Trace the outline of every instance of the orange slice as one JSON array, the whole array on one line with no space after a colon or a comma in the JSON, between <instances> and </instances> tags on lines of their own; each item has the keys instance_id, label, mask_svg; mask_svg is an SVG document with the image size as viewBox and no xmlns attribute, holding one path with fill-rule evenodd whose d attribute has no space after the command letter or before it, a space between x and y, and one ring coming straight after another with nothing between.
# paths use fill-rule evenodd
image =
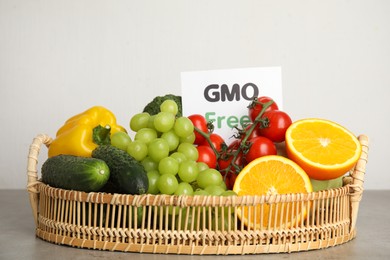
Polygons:
<instances>
[{"instance_id":1,"label":"orange slice","mask_svg":"<svg viewBox=\"0 0 390 260\"><path fill-rule=\"evenodd\" d=\"M286 130L286 149L288 157L300 165L312 179L321 180L326 180L338 178L346 173L355 165L359 158L361 153L361 146L357 138L350 131L338 124L328 120L312 118L313 119L304 119L296 121Z\"/></svg>"},{"instance_id":2,"label":"orange slice","mask_svg":"<svg viewBox=\"0 0 390 260\"><path fill-rule=\"evenodd\" d=\"M277 155L270 155L257 158L244 167L237 177L233 189L239 196L250 195L272 195L296 193L308 193L312 191L312 186L309 178L302 168L290 159ZM240 220L247 226L251 228L264 229L287 227L293 226L305 217L309 202L293 202L289 201L283 202L276 201L268 203L261 203L251 206L244 206L237 208L237 214Z\"/></svg>"}]
</instances>

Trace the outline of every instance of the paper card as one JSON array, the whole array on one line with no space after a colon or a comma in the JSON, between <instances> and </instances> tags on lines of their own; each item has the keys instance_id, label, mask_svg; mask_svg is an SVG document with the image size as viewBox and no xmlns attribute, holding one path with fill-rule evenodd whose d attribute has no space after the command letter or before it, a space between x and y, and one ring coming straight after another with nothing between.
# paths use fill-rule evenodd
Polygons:
<instances>
[{"instance_id":1,"label":"paper card","mask_svg":"<svg viewBox=\"0 0 390 260\"><path fill-rule=\"evenodd\" d=\"M256 68L247 68L220 70L199 71L185 72L181 72L181 89L182 97L183 115L188 116L194 114L201 114L207 119L205 120L214 122L214 132L222 136L228 145L233 140L232 136L236 133L235 127L241 128L250 121L247 112L247 107L255 97L266 96L273 98L281 111L283 106L282 93L281 67L258 67Z\"/></svg>"}]
</instances>

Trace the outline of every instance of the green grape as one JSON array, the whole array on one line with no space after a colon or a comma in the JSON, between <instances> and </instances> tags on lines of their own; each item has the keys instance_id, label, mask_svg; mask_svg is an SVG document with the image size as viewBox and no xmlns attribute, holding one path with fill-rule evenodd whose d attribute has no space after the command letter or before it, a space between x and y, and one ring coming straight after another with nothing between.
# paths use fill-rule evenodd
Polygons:
<instances>
[{"instance_id":1,"label":"green grape","mask_svg":"<svg viewBox=\"0 0 390 260\"><path fill-rule=\"evenodd\" d=\"M203 189L211 195L218 196L219 196L226 190L219 185L211 185L206 187Z\"/></svg>"},{"instance_id":2,"label":"green grape","mask_svg":"<svg viewBox=\"0 0 390 260\"><path fill-rule=\"evenodd\" d=\"M223 196L238 196L237 193L232 190L226 190L220 195Z\"/></svg>"},{"instance_id":3,"label":"green grape","mask_svg":"<svg viewBox=\"0 0 390 260\"><path fill-rule=\"evenodd\" d=\"M127 153L132 156L132 157L138 161L142 161L148 154L148 148L146 144L140 141L135 140L129 144L127 148Z\"/></svg>"},{"instance_id":4,"label":"green grape","mask_svg":"<svg viewBox=\"0 0 390 260\"><path fill-rule=\"evenodd\" d=\"M176 102L172 100L168 99L167 98L160 106L160 111L163 112L167 112L171 113L176 116L178 112L178 106Z\"/></svg>"},{"instance_id":5,"label":"green grape","mask_svg":"<svg viewBox=\"0 0 390 260\"><path fill-rule=\"evenodd\" d=\"M166 157L162 159L161 159L158 166L158 171L159 169L160 174L170 174L175 175L178 173L179 167L179 162L175 159L171 157Z\"/></svg>"},{"instance_id":6,"label":"green grape","mask_svg":"<svg viewBox=\"0 0 390 260\"><path fill-rule=\"evenodd\" d=\"M126 132L119 131L111 135L111 145L120 149L126 151L127 149L128 144L132 141L131 138Z\"/></svg>"},{"instance_id":7,"label":"green grape","mask_svg":"<svg viewBox=\"0 0 390 260\"><path fill-rule=\"evenodd\" d=\"M188 143L193 144L195 141L196 137L194 131L193 133L185 137L180 137L180 143Z\"/></svg>"},{"instance_id":8,"label":"green grape","mask_svg":"<svg viewBox=\"0 0 390 260\"><path fill-rule=\"evenodd\" d=\"M201 172L207 169L209 169L209 167L206 163L202 162L197 162L198 171Z\"/></svg>"},{"instance_id":9,"label":"green grape","mask_svg":"<svg viewBox=\"0 0 390 260\"><path fill-rule=\"evenodd\" d=\"M189 196L193 195L194 192L192 187L189 183L185 182L182 182L178 184L178 188L177 189L174 193L176 195L189 195Z\"/></svg>"},{"instance_id":10,"label":"green grape","mask_svg":"<svg viewBox=\"0 0 390 260\"><path fill-rule=\"evenodd\" d=\"M141 113L136 114L131 118L130 123L130 129L136 132L143 128L147 127L150 118L150 114L146 112Z\"/></svg>"},{"instance_id":11,"label":"green grape","mask_svg":"<svg viewBox=\"0 0 390 260\"><path fill-rule=\"evenodd\" d=\"M154 129L156 130L154 126L154 122L156 115L151 115L149 118L148 122L146 127L153 129Z\"/></svg>"},{"instance_id":12,"label":"green grape","mask_svg":"<svg viewBox=\"0 0 390 260\"><path fill-rule=\"evenodd\" d=\"M177 136L173 130L170 130L170 131L163 133L162 132L161 138L166 140L169 146L169 151L171 152L177 149L178 146L180 141L178 136Z\"/></svg>"},{"instance_id":13,"label":"green grape","mask_svg":"<svg viewBox=\"0 0 390 260\"><path fill-rule=\"evenodd\" d=\"M180 208L179 206L168 206L168 212L170 215L174 215L177 216L179 214Z\"/></svg>"},{"instance_id":14,"label":"green grape","mask_svg":"<svg viewBox=\"0 0 390 260\"><path fill-rule=\"evenodd\" d=\"M170 157L174 158L180 163L178 164L182 163L182 162L187 160L186 156L183 153L179 152L175 152L171 154Z\"/></svg>"},{"instance_id":15,"label":"green grape","mask_svg":"<svg viewBox=\"0 0 390 260\"><path fill-rule=\"evenodd\" d=\"M177 151L183 153L189 161L190 160L197 161L199 155L198 152L197 148L193 145L189 143L182 143L178 145Z\"/></svg>"},{"instance_id":16,"label":"green grape","mask_svg":"<svg viewBox=\"0 0 390 260\"><path fill-rule=\"evenodd\" d=\"M185 182L180 182L175 192L174 191L174 195L183 195L192 196L194 191L191 185ZM169 209L169 214L174 215L178 215L180 211L181 210L179 206L173 207L175 206L170 206Z\"/></svg>"},{"instance_id":17,"label":"green grape","mask_svg":"<svg viewBox=\"0 0 390 260\"><path fill-rule=\"evenodd\" d=\"M159 162L162 159L169 156L169 146L165 139L160 138L156 138L149 143L148 147L148 151L150 158L152 158L155 162Z\"/></svg>"},{"instance_id":18,"label":"green grape","mask_svg":"<svg viewBox=\"0 0 390 260\"><path fill-rule=\"evenodd\" d=\"M205 208L203 207L195 206L197 207L189 207L183 208L182 212L181 217L177 216L176 221L176 229L183 230L187 230L192 231L201 229L206 226L207 226L208 221L208 217L204 218L203 212Z\"/></svg>"},{"instance_id":19,"label":"green grape","mask_svg":"<svg viewBox=\"0 0 390 260\"><path fill-rule=\"evenodd\" d=\"M147 193L152 194L158 194L159 192L159 190L157 186L157 182L160 176L160 173L156 170L151 170L153 171L148 171L147 174L148 179L149 183L148 189Z\"/></svg>"},{"instance_id":20,"label":"green grape","mask_svg":"<svg viewBox=\"0 0 390 260\"><path fill-rule=\"evenodd\" d=\"M172 129L175 123L175 117L172 113L166 112L159 112L154 119L154 126L157 131L162 132L162 133L167 132Z\"/></svg>"},{"instance_id":21,"label":"green grape","mask_svg":"<svg viewBox=\"0 0 390 260\"><path fill-rule=\"evenodd\" d=\"M234 230L235 222L234 214L234 210L233 206L230 214L228 210L226 209L229 207L225 207L225 210L221 211L222 210L219 210L218 215L213 214L212 219L212 223L211 221L212 226L212 230L222 230L226 231L230 230ZM230 222L229 220L230 218Z\"/></svg>"},{"instance_id":22,"label":"green grape","mask_svg":"<svg viewBox=\"0 0 390 260\"><path fill-rule=\"evenodd\" d=\"M225 190L227 190L227 187L225 182L223 181L219 184L217 184Z\"/></svg>"},{"instance_id":23,"label":"green grape","mask_svg":"<svg viewBox=\"0 0 390 260\"><path fill-rule=\"evenodd\" d=\"M177 190L179 184L177 179L174 175L170 174L163 174L162 176L161 174L157 182L157 186L160 192L163 194L171 195L172 194Z\"/></svg>"},{"instance_id":24,"label":"green grape","mask_svg":"<svg viewBox=\"0 0 390 260\"><path fill-rule=\"evenodd\" d=\"M178 172L178 175L182 181L190 183L196 180L199 172L198 173L198 169L196 161L188 160L186 161L184 161L180 164Z\"/></svg>"},{"instance_id":25,"label":"green grape","mask_svg":"<svg viewBox=\"0 0 390 260\"><path fill-rule=\"evenodd\" d=\"M144 158L141 162L141 163L144 168L146 172L156 170L158 170L158 163L153 160L153 159L148 156Z\"/></svg>"},{"instance_id":26,"label":"green grape","mask_svg":"<svg viewBox=\"0 0 390 260\"><path fill-rule=\"evenodd\" d=\"M190 207L186 207L188 208L183 209L181 216L182 217L177 216L175 221L176 229L185 230L190 230L192 226L196 228L197 219L195 214L192 213L192 208Z\"/></svg>"},{"instance_id":27,"label":"green grape","mask_svg":"<svg viewBox=\"0 0 390 260\"><path fill-rule=\"evenodd\" d=\"M197 182L200 188L204 189L209 186L216 185L220 185L223 180L222 176L219 171L215 169L210 168L208 169L203 171L199 173L197 178Z\"/></svg>"},{"instance_id":28,"label":"green grape","mask_svg":"<svg viewBox=\"0 0 390 260\"><path fill-rule=\"evenodd\" d=\"M136 133L134 137L135 140L138 140L148 145L151 141L157 138L157 134L156 130L151 128L146 127L141 129L137 132Z\"/></svg>"},{"instance_id":29,"label":"green grape","mask_svg":"<svg viewBox=\"0 0 390 260\"><path fill-rule=\"evenodd\" d=\"M176 134L180 137L186 137L192 134L194 130L194 126L192 122L189 118L185 117L180 117L176 119L174 126L174 130Z\"/></svg>"},{"instance_id":30,"label":"green grape","mask_svg":"<svg viewBox=\"0 0 390 260\"><path fill-rule=\"evenodd\" d=\"M205 196L210 195L206 190L200 189L198 189L194 191L193 195L201 195Z\"/></svg>"}]
</instances>

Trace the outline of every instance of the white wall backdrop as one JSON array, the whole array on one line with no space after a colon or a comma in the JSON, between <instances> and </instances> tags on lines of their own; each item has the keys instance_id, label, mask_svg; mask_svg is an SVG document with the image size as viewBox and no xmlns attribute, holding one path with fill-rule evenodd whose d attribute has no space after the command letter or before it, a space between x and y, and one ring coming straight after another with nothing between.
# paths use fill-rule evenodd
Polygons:
<instances>
[{"instance_id":1,"label":"white wall backdrop","mask_svg":"<svg viewBox=\"0 0 390 260\"><path fill-rule=\"evenodd\" d=\"M338 122L357 134L366 133L370 138L370 151L365 184L365 189L390 189L389 159L387 158L390 145L389 101L390 73L390 0L337 0L321 1L317 0L235 1L218 0L116 1L85 0L73 1L44 0L0 0L0 118L1 124L0 189L25 189L27 180L26 169L28 148L33 138L41 132L53 136L67 118L94 105L104 105L115 113L120 124L128 127L130 117L141 110L154 96L169 93L180 94L180 71L270 66L282 66L283 108L294 120L306 117L322 117ZM43 148L41 158L45 158L47 150Z\"/></svg>"}]
</instances>

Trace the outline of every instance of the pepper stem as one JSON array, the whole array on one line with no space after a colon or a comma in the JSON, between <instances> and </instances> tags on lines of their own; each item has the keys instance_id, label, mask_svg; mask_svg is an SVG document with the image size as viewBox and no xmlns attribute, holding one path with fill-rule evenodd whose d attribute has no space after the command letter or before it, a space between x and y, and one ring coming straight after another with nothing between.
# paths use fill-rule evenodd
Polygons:
<instances>
[{"instance_id":1,"label":"pepper stem","mask_svg":"<svg viewBox=\"0 0 390 260\"><path fill-rule=\"evenodd\" d=\"M111 144L110 135L111 128L109 124L104 127L100 125L99 125L94 128L93 129L93 142L98 145L107 145Z\"/></svg>"}]
</instances>

